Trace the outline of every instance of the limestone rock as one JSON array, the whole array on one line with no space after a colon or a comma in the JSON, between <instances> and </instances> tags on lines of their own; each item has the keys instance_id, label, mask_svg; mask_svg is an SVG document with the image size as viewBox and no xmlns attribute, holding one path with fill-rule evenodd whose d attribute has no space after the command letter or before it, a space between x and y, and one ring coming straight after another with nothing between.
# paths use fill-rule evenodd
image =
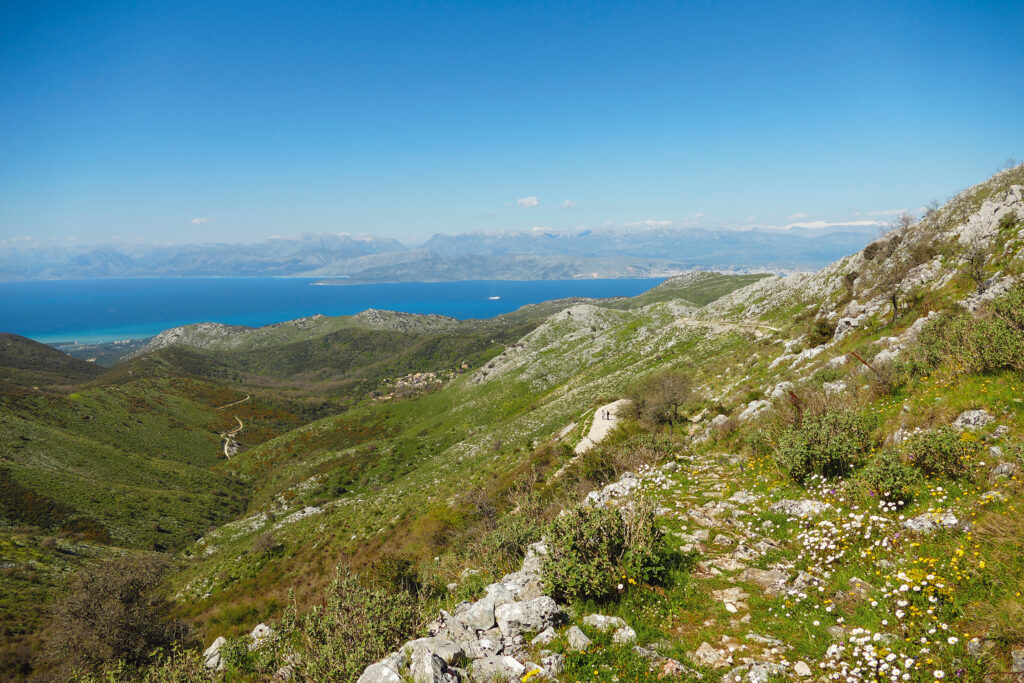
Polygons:
<instances>
[{"instance_id":1,"label":"limestone rock","mask_svg":"<svg viewBox=\"0 0 1024 683\"><path fill-rule=\"evenodd\" d=\"M482 683L490 683L498 681L518 682L525 672L525 666L512 657L508 656L493 656L475 660L471 666L471 681Z\"/></svg>"},{"instance_id":2,"label":"limestone rock","mask_svg":"<svg viewBox=\"0 0 1024 683\"><path fill-rule=\"evenodd\" d=\"M520 635L524 632L530 631L539 632L559 622L563 614L561 610L552 598L548 596L543 596L527 601L505 604L495 608L495 618L498 626L503 636L509 636Z\"/></svg>"},{"instance_id":3,"label":"limestone rock","mask_svg":"<svg viewBox=\"0 0 1024 683\"><path fill-rule=\"evenodd\" d=\"M558 676L564 673L566 659L564 655L557 653L542 653L541 664L546 671L552 676Z\"/></svg>"},{"instance_id":4,"label":"limestone rock","mask_svg":"<svg viewBox=\"0 0 1024 683\"><path fill-rule=\"evenodd\" d=\"M557 633L553 627L548 627L531 640L531 645L546 645L553 641L557 637Z\"/></svg>"},{"instance_id":5,"label":"limestone rock","mask_svg":"<svg viewBox=\"0 0 1024 683\"><path fill-rule=\"evenodd\" d=\"M974 430L984 427L996 419L989 413L981 408L976 410L968 410L961 413L953 422L952 426L958 429Z\"/></svg>"},{"instance_id":6,"label":"limestone rock","mask_svg":"<svg viewBox=\"0 0 1024 683\"><path fill-rule=\"evenodd\" d=\"M1011 651L1011 656L1012 660L1010 672L1018 674L1018 678L1024 678L1021 674L1024 674L1024 648L1016 648Z\"/></svg>"},{"instance_id":7,"label":"limestone rock","mask_svg":"<svg viewBox=\"0 0 1024 683\"><path fill-rule=\"evenodd\" d=\"M812 676L812 671L809 665L802 661L798 661L794 666L794 671L798 676L803 677L808 677Z\"/></svg>"},{"instance_id":8,"label":"limestone rock","mask_svg":"<svg viewBox=\"0 0 1024 683\"><path fill-rule=\"evenodd\" d=\"M738 419L742 422L751 420L770 407L769 401L761 399L759 400L752 401L739 414Z\"/></svg>"},{"instance_id":9,"label":"limestone rock","mask_svg":"<svg viewBox=\"0 0 1024 683\"><path fill-rule=\"evenodd\" d=\"M1005 462L998 465L992 469L989 475L989 479L990 483L994 483L1001 479L1011 478L1020 474L1020 467L1017 463L1011 462Z\"/></svg>"},{"instance_id":10,"label":"limestone rock","mask_svg":"<svg viewBox=\"0 0 1024 683\"><path fill-rule=\"evenodd\" d=\"M740 610L749 608L746 601L750 596L742 588L736 587L717 590L712 591L712 595L715 599L724 603L726 610L731 613L735 613Z\"/></svg>"},{"instance_id":11,"label":"limestone rock","mask_svg":"<svg viewBox=\"0 0 1024 683\"><path fill-rule=\"evenodd\" d=\"M904 521L903 526L912 531L923 534L931 534L941 529L949 529L957 527L960 521L950 511L940 513L925 513Z\"/></svg>"},{"instance_id":12,"label":"limestone rock","mask_svg":"<svg viewBox=\"0 0 1024 683\"><path fill-rule=\"evenodd\" d=\"M477 601L461 606L455 610L454 616L469 629L477 631L485 631L495 626L495 597L491 594Z\"/></svg>"},{"instance_id":13,"label":"limestone rock","mask_svg":"<svg viewBox=\"0 0 1024 683\"><path fill-rule=\"evenodd\" d=\"M828 505L822 502L810 499L792 500L788 500L784 499L777 502L769 507L769 511L774 513L785 514L792 517L811 517L819 515L827 509Z\"/></svg>"},{"instance_id":14,"label":"limestone rock","mask_svg":"<svg viewBox=\"0 0 1024 683\"><path fill-rule=\"evenodd\" d=\"M738 680L747 683L768 683L773 676L785 676L786 670L781 665L769 662L751 662L732 669L721 678L722 683L732 683Z\"/></svg>"},{"instance_id":15,"label":"limestone rock","mask_svg":"<svg viewBox=\"0 0 1024 683\"><path fill-rule=\"evenodd\" d=\"M615 631L612 638L613 642L619 644L631 644L636 642L637 636L635 630L628 626L623 626Z\"/></svg>"},{"instance_id":16,"label":"limestone rock","mask_svg":"<svg viewBox=\"0 0 1024 683\"><path fill-rule=\"evenodd\" d=\"M702 666L714 668L723 668L729 665L728 656L724 653L716 649L705 641L701 643L697 650L690 655L690 659Z\"/></svg>"},{"instance_id":17,"label":"limestone rock","mask_svg":"<svg viewBox=\"0 0 1024 683\"><path fill-rule=\"evenodd\" d=\"M402 683L402 677L400 673L405 660L404 656L398 653L393 653L386 658L367 667L357 681L357 683Z\"/></svg>"},{"instance_id":18,"label":"limestone rock","mask_svg":"<svg viewBox=\"0 0 1024 683\"><path fill-rule=\"evenodd\" d=\"M415 652L411 658L410 667L410 675L414 683L445 683L457 679L456 675L448 674L446 664L440 657L425 650L420 650Z\"/></svg>"},{"instance_id":19,"label":"limestone rock","mask_svg":"<svg viewBox=\"0 0 1024 683\"><path fill-rule=\"evenodd\" d=\"M476 640L471 641L463 645L466 656L471 659L477 659L494 656L503 653L503 644L499 634L498 636L483 636Z\"/></svg>"},{"instance_id":20,"label":"limestone rock","mask_svg":"<svg viewBox=\"0 0 1024 683\"><path fill-rule=\"evenodd\" d=\"M581 652L586 650L593 642L576 626L571 626L566 633L566 636L568 645L571 650Z\"/></svg>"},{"instance_id":21,"label":"limestone rock","mask_svg":"<svg viewBox=\"0 0 1024 683\"><path fill-rule=\"evenodd\" d=\"M753 568L748 568L738 577L740 581L754 583L758 585L768 594L774 594L782 592L786 581L788 577L787 573L777 570L765 570Z\"/></svg>"},{"instance_id":22,"label":"limestone rock","mask_svg":"<svg viewBox=\"0 0 1024 683\"><path fill-rule=\"evenodd\" d=\"M260 623L254 628L250 634L251 642L249 646L250 651L260 648L269 638L273 636L274 631L271 627L264 623Z\"/></svg>"},{"instance_id":23,"label":"limestone rock","mask_svg":"<svg viewBox=\"0 0 1024 683\"><path fill-rule=\"evenodd\" d=\"M599 614L592 614L584 617L582 621L585 624L603 632L628 626L622 618L612 616L607 616Z\"/></svg>"},{"instance_id":24,"label":"limestone rock","mask_svg":"<svg viewBox=\"0 0 1024 683\"><path fill-rule=\"evenodd\" d=\"M607 505L629 497L640 487L641 483L634 473L626 472L621 475L618 481L609 484L599 491L592 491L588 493L584 501L585 505L597 506L602 505Z\"/></svg>"},{"instance_id":25,"label":"limestone rock","mask_svg":"<svg viewBox=\"0 0 1024 683\"><path fill-rule=\"evenodd\" d=\"M446 638L435 636L410 641L403 646L402 650L411 656L421 652L427 652L441 658L447 666L454 664L464 655L463 648L456 643Z\"/></svg>"},{"instance_id":26,"label":"limestone rock","mask_svg":"<svg viewBox=\"0 0 1024 683\"><path fill-rule=\"evenodd\" d=\"M217 671L223 671L225 666L220 653L222 646L226 643L226 639L221 635L212 643L210 647L205 650L203 654L205 668Z\"/></svg>"}]
</instances>

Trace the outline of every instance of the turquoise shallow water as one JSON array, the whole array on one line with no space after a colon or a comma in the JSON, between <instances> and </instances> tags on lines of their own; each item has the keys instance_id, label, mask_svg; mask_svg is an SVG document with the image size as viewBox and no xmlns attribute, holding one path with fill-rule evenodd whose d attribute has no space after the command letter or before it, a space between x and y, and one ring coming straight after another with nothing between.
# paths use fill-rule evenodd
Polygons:
<instances>
[{"instance_id":1,"label":"turquoise shallow water","mask_svg":"<svg viewBox=\"0 0 1024 683\"><path fill-rule=\"evenodd\" d=\"M372 308L418 313L436 313L461 319L494 317L525 305L565 297L591 297L634 296L660 283L660 279L608 279L537 281L478 281L322 286L307 278L156 278L36 281L0 283L0 332L11 332L49 343L60 341L94 342L148 337L170 327L204 321L240 325L259 326L316 314L345 315Z\"/></svg>"}]
</instances>

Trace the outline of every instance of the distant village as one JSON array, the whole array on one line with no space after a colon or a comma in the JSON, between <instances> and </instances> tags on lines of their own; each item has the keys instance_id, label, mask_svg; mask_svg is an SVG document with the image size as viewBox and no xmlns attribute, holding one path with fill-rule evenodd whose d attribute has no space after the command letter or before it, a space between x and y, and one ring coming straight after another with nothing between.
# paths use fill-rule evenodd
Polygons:
<instances>
[{"instance_id":1,"label":"distant village","mask_svg":"<svg viewBox=\"0 0 1024 683\"><path fill-rule=\"evenodd\" d=\"M402 397L425 392L439 388L470 368L469 364L464 361L457 368L445 371L432 372L434 371L412 373L398 378L387 378L382 381L384 393L375 396L374 400L379 401L391 400L397 396Z\"/></svg>"}]
</instances>

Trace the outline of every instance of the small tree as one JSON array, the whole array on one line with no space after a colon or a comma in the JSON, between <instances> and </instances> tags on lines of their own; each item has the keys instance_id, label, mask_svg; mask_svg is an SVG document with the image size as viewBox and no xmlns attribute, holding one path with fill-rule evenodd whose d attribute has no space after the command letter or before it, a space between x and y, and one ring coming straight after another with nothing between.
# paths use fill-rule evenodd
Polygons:
<instances>
[{"instance_id":1,"label":"small tree","mask_svg":"<svg viewBox=\"0 0 1024 683\"><path fill-rule=\"evenodd\" d=\"M960 255L965 263L969 277L975 282L978 294L982 294L987 289L984 268L988 259L988 252L980 242L976 240L969 243Z\"/></svg>"},{"instance_id":2,"label":"small tree","mask_svg":"<svg viewBox=\"0 0 1024 683\"><path fill-rule=\"evenodd\" d=\"M54 658L66 672L77 670L94 670L104 663L122 660L132 665L144 664L157 648L167 648L183 639L188 634L187 625L170 617L172 605L160 592L162 577L169 564L165 558L150 556L117 558L80 570L70 581L66 592L55 607L51 624L51 651Z\"/></svg>"},{"instance_id":3,"label":"small tree","mask_svg":"<svg viewBox=\"0 0 1024 683\"><path fill-rule=\"evenodd\" d=\"M904 230L917 222L917 221L914 215L908 212L903 212L895 218L891 224L892 231Z\"/></svg>"},{"instance_id":4,"label":"small tree","mask_svg":"<svg viewBox=\"0 0 1024 683\"><path fill-rule=\"evenodd\" d=\"M692 381L688 373L682 370L675 369L649 377L643 381L635 392L634 401L638 415L643 420L657 424L668 424L672 430L681 417L680 410L692 395Z\"/></svg>"}]
</instances>

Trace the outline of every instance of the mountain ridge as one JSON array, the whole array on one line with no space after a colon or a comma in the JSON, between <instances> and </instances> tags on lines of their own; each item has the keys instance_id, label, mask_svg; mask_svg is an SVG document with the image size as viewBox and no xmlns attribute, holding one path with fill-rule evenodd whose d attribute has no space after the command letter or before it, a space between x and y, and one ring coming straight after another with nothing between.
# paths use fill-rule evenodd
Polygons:
<instances>
[{"instance_id":1,"label":"mountain ridge","mask_svg":"<svg viewBox=\"0 0 1024 683\"><path fill-rule=\"evenodd\" d=\"M569 233L472 233L434 236L424 244L410 250L396 240L307 233L295 238L272 238L255 243L164 245L106 245L52 248L11 245L0 247L0 272L11 280L134 277L342 277L351 282L378 282L483 279L569 279L581 277L642 277L675 274L695 269L784 270L818 267L862 246L869 238L863 231L806 232L659 229L639 230L591 230Z\"/></svg>"}]
</instances>

